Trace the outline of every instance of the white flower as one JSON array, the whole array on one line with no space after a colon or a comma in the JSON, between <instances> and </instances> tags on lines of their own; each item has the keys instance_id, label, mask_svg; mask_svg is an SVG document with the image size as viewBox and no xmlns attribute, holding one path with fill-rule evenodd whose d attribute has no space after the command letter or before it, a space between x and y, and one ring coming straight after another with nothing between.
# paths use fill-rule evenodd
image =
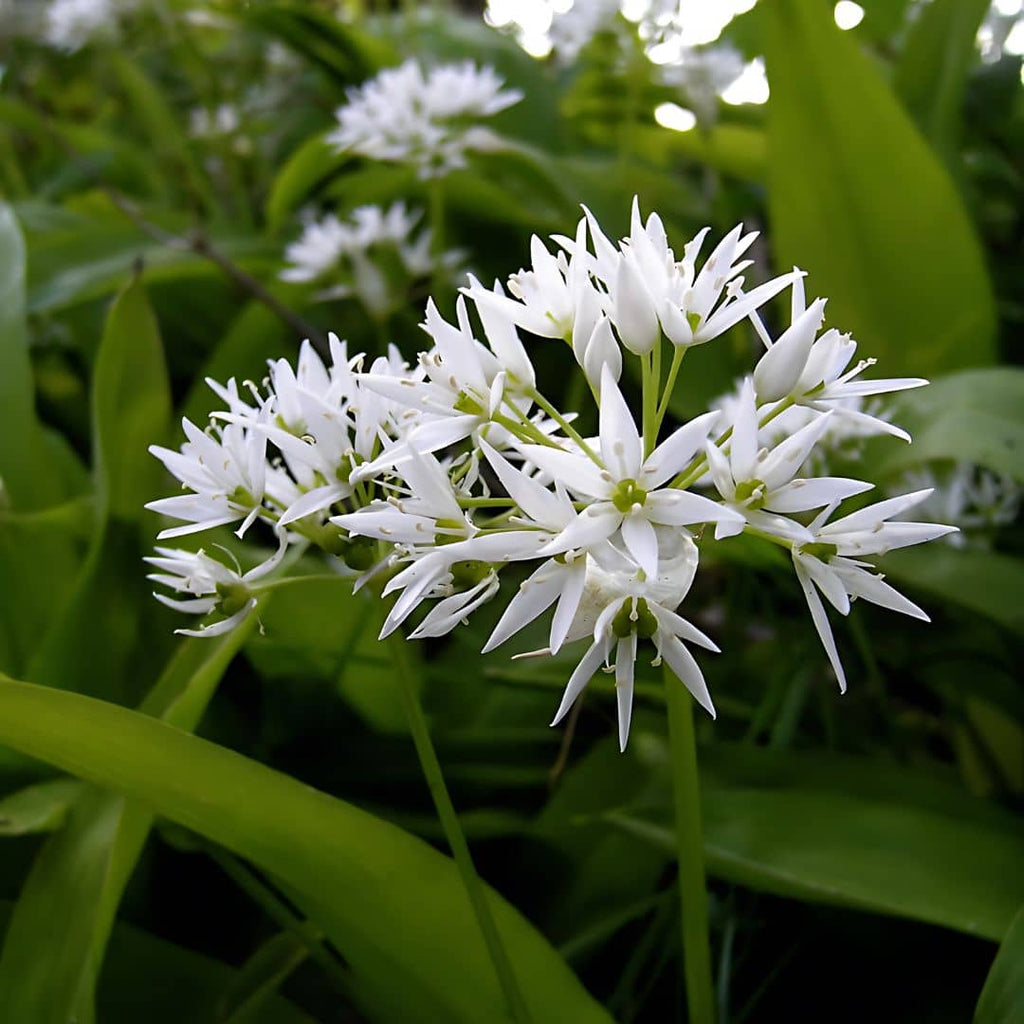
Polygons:
<instances>
[{"instance_id":1,"label":"white flower","mask_svg":"<svg viewBox=\"0 0 1024 1024\"><path fill-rule=\"evenodd\" d=\"M529 396L535 381L534 370L513 324L485 306L479 308L488 346L475 339L464 297L457 300L457 326L446 322L431 299L428 303L424 328L435 344L432 350L419 356L424 379L401 379L369 373L358 378L367 387L420 414L398 445L371 465L360 468L360 477L374 473L406 456L410 447L422 452L436 451L467 438L501 412L504 404L510 402L517 416L527 416L533 403Z\"/></svg>"},{"instance_id":2,"label":"white flower","mask_svg":"<svg viewBox=\"0 0 1024 1024\"><path fill-rule=\"evenodd\" d=\"M190 135L196 138L211 139L232 135L239 131L241 124L241 116L237 107L228 103L222 103L213 108L203 107L193 108L190 113L189 126Z\"/></svg>"},{"instance_id":3,"label":"white flower","mask_svg":"<svg viewBox=\"0 0 1024 1024\"><path fill-rule=\"evenodd\" d=\"M995 473L983 467L962 461L945 470L934 466L924 466L904 473L900 482L902 486L930 490L929 494L918 507L917 511L925 520L956 525L961 532L951 533L945 538L952 546L963 547L971 542L984 544L985 537L968 537L970 533L1014 524L1021 508L1022 488L1011 476Z\"/></svg>"},{"instance_id":4,"label":"white flower","mask_svg":"<svg viewBox=\"0 0 1024 1024\"><path fill-rule=\"evenodd\" d=\"M472 63L440 65L425 72L415 60L409 60L398 67L384 70L360 87L347 92L348 103L337 111L338 126L328 139L342 151L350 150L373 159L414 164L423 178L441 175L464 165L467 150L495 148L496 138L491 132L470 122L490 116L518 102L523 94L513 89L502 89L502 80L490 66L478 68Z\"/></svg>"},{"instance_id":5,"label":"white flower","mask_svg":"<svg viewBox=\"0 0 1024 1024\"><path fill-rule=\"evenodd\" d=\"M396 202L386 210L379 206L364 206L354 209L344 222L333 214L307 222L301 237L286 247L285 256L289 263L279 275L282 280L300 283L317 282L325 286L315 296L319 300L339 299L354 295L376 318L383 318L404 304L414 283L427 278L435 268L435 257L431 255L432 234L427 227L415 232L421 214L407 211L404 203ZM448 249L437 258L445 272L455 274L464 254Z\"/></svg>"},{"instance_id":6,"label":"white flower","mask_svg":"<svg viewBox=\"0 0 1024 1024\"><path fill-rule=\"evenodd\" d=\"M620 750L625 750L630 729L635 664L639 642L649 640L656 650L655 665L664 660L695 698L714 717L714 707L701 670L682 641L686 640L713 651L719 650L710 639L675 612L692 583L698 560L696 545L686 536L676 541L673 557L665 560L661 576L652 578L620 558L618 565L609 570L592 556L588 556L584 599L569 632L569 641L589 633L593 639L570 678L551 725L561 720L601 665L614 666L618 713Z\"/></svg>"},{"instance_id":7,"label":"white flower","mask_svg":"<svg viewBox=\"0 0 1024 1024\"><path fill-rule=\"evenodd\" d=\"M888 521L927 498L929 491L920 491L875 503L831 523L826 523L833 507L823 510L810 526L811 541L791 548L794 566L815 626L843 692L846 688L846 679L823 604L818 594L819 589L842 616L849 613L851 599L861 598L886 608L928 621L925 613L884 581L884 577L872 571L872 565L858 560L863 556L880 555L890 550L926 542L953 532L957 527L929 523Z\"/></svg>"},{"instance_id":8,"label":"white flower","mask_svg":"<svg viewBox=\"0 0 1024 1024\"><path fill-rule=\"evenodd\" d=\"M748 376L742 384L738 401L733 405L728 455L713 442L705 442L705 451L714 484L723 499L744 516L746 522L766 533L788 537L804 535L805 531L796 523L782 521L765 513L793 514L836 504L848 497L870 490L873 485L856 479L834 477L794 478L828 427L832 413L819 413L801 428L771 447L759 447L759 428L753 381ZM741 532L742 524L719 522L716 527L716 540Z\"/></svg>"},{"instance_id":9,"label":"white flower","mask_svg":"<svg viewBox=\"0 0 1024 1024\"><path fill-rule=\"evenodd\" d=\"M147 578L178 593L192 596L182 599L154 593L158 601L175 610L202 616L217 609L225 618L197 629L176 629L175 633L195 637L211 637L226 634L242 623L257 606L257 598L249 586L275 570L282 560L288 545L288 535L283 531L278 531L279 546L276 552L260 564L243 574L238 566L233 570L201 549L197 552L157 547L157 556L145 557L145 561L162 571L150 574Z\"/></svg>"},{"instance_id":10,"label":"white flower","mask_svg":"<svg viewBox=\"0 0 1024 1024\"><path fill-rule=\"evenodd\" d=\"M185 521L187 525L165 529L157 536L161 539L179 536L242 520L236 534L241 537L261 512L267 474L265 433L255 427L236 423L210 427L204 432L184 418L181 424L188 439L177 452L155 445L148 448L184 486L194 492L148 502L145 507L159 514ZM263 421L270 415L266 406L258 415Z\"/></svg>"},{"instance_id":11,"label":"white flower","mask_svg":"<svg viewBox=\"0 0 1024 1024\"><path fill-rule=\"evenodd\" d=\"M46 22L43 36L48 45L69 52L77 51L94 39L115 37L117 28L116 17L118 10L127 7L126 0L53 0L46 9Z\"/></svg>"},{"instance_id":12,"label":"white flower","mask_svg":"<svg viewBox=\"0 0 1024 1024\"><path fill-rule=\"evenodd\" d=\"M662 78L667 85L681 87L686 93L692 107L702 122L713 122L718 106L720 95L742 75L745 65L744 57L732 46L725 44L703 47L679 47L677 58L670 63L662 65Z\"/></svg>"},{"instance_id":13,"label":"white flower","mask_svg":"<svg viewBox=\"0 0 1024 1024\"><path fill-rule=\"evenodd\" d=\"M601 466L584 454L528 444L518 446L526 457L553 478L562 480L568 489L591 502L540 554L550 555L576 548L587 548L608 538L620 529L627 549L650 578L658 575L658 548L654 525L677 527L724 520L743 521L737 512L691 492L662 486L688 464L718 417L717 413L706 414L677 429L644 460L642 441L628 407L607 367L601 385L600 436Z\"/></svg>"}]
</instances>

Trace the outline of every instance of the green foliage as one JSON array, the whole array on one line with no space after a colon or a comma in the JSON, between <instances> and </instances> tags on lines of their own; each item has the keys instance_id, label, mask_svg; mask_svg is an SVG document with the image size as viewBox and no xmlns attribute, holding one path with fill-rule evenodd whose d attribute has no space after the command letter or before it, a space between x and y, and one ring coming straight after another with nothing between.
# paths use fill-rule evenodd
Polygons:
<instances>
[{"instance_id":1,"label":"green foliage","mask_svg":"<svg viewBox=\"0 0 1024 1024\"><path fill-rule=\"evenodd\" d=\"M829 295L828 319L869 345L889 375L924 373L989 363L993 357L995 316L990 285L976 235L948 173L925 143L869 58L830 21L826 7L815 0L782 0L761 11L773 98L769 112L769 201L774 243L782 265L795 264L809 271L811 294Z\"/></svg>"},{"instance_id":2,"label":"green foliage","mask_svg":"<svg viewBox=\"0 0 1024 1024\"><path fill-rule=\"evenodd\" d=\"M911 20L907 0L863 0L865 22L840 33L821 0L766 0L728 25L723 37L750 58L765 55L772 92L767 106L715 104L691 132L663 130L652 115L659 102L698 106L693 95L646 59L636 27L622 18L572 60L537 60L476 17L375 4L225 3L200 13L178 0L120 16L119 36L66 54L40 44L33 5L15 5L0 84L0 749L1 887L0 1018L21 1022L504 1021L502 993L414 753L393 656L378 640L378 600L294 549L287 586L276 583L237 633L173 644L174 617L150 596L144 562L160 524L142 505L168 492L168 478L148 446L178 443L178 416L205 427L213 397L205 379L261 382L268 364L334 332L372 360L390 343L415 360L427 287L379 323L355 299L280 279L285 249L311 217L402 201L487 283L528 264L531 234L571 233L583 202L613 238L626 230L630 198L661 214L676 248L706 224L715 239L739 222L763 230L757 262L808 270L808 297L828 295L828 325L852 331L881 376L927 376L934 383L887 400L886 411L915 441L849 439L831 470L875 482L877 499L904 488L905 474L975 467L1024 484L1024 372L1015 366L1024 314L1024 101L1017 58L982 65L973 39L988 3L933 0ZM725 652L702 660L720 717L697 724L720 1020L795 1019L842 988L852 1017L945 1018L1009 1024L1023 1014L1021 887L1024 709L1018 674L1024 583L1020 522L967 529L962 542L890 552L879 567L935 620L927 626L861 606L833 624L851 685L841 701L804 613L787 552L750 536L700 544L701 573L684 609ZM412 668L453 799L534 1021L661 1021L681 1017L681 981L664 691L653 669L638 665L633 739L624 756L607 737L617 691L599 674L569 729L546 728L579 653L574 647L543 663L477 655L498 613L484 605L466 628L420 646ZM406 58L489 62L525 99L492 120L496 140L444 180L438 208L413 168L336 152L326 139L348 89ZM745 322L686 356L668 419L692 417L733 386L762 344ZM540 385L578 411L584 437L597 426L586 387L567 384L570 355L556 342L533 345ZM256 527L241 542L226 529L202 537L250 566L270 538ZM431 291L451 319L456 283ZM535 624L517 651L544 647L547 633ZM765 321L774 337L789 311L770 306Z\"/></svg>"},{"instance_id":3,"label":"green foliage","mask_svg":"<svg viewBox=\"0 0 1024 1024\"><path fill-rule=\"evenodd\" d=\"M5 743L130 796L233 850L276 877L344 953L355 977L358 998L381 1019L406 1019L415 1014L454 1021L492 1019L502 1014L503 1000L452 863L419 841L383 821L250 760L132 712L68 693L0 678L0 737ZM506 902L494 894L490 900L517 971L531 981L526 993L534 1020L607 1020L540 934ZM437 943L437 922L445 921L445 944ZM260 792L258 803L239 798L247 792Z\"/></svg>"},{"instance_id":4,"label":"green foliage","mask_svg":"<svg viewBox=\"0 0 1024 1024\"><path fill-rule=\"evenodd\" d=\"M975 1024L1009 1024L1024 1014L1024 910L1019 910L1001 945L980 997L974 1018Z\"/></svg>"}]
</instances>

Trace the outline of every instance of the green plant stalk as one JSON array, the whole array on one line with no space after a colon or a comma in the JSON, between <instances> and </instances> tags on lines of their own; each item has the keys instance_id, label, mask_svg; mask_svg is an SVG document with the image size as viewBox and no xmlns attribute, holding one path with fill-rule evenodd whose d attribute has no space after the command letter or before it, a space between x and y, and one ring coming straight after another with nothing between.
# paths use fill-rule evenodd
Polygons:
<instances>
[{"instance_id":1,"label":"green plant stalk","mask_svg":"<svg viewBox=\"0 0 1024 1024\"><path fill-rule=\"evenodd\" d=\"M678 888L681 907L681 933L689 1024L715 1024L715 991L713 985L710 950L707 891L704 865L700 799L692 699L666 665L664 671L670 740L678 867Z\"/></svg>"},{"instance_id":2,"label":"green plant stalk","mask_svg":"<svg viewBox=\"0 0 1024 1024\"><path fill-rule=\"evenodd\" d=\"M528 1024L530 1016L475 867L466 839L447 788L415 685L404 636L397 630L388 638L404 707L419 760L444 832L464 885L511 1013L512 1019L522 1024Z\"/></svg>"},{"instance_id":3,"label":"green plant stalk","mask_svg":"<svg viewBox=\"0 0 1024 1024\"><path fill-rule=\"evenodd\" d=\"M444 179L439 176L432 177L427 186L429 207L428 211L429 225L431 233L431 251L433 268L432 281L432 292L436 300L445 290L443 261L445 242L445 218Z\"/></svg>"}]
</instances>

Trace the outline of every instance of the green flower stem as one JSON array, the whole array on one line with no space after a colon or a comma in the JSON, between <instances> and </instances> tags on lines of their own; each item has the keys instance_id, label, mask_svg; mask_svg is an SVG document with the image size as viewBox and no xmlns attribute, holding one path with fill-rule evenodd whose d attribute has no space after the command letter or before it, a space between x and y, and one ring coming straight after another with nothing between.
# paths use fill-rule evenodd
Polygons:
<instances>
[{"instance_id":1,"label":"green flower stem","mask_svg":"<svg viewBox=\"0 0 1024 1024\"><path fill-rule=\"evenodd\" d=\"M654 375L652 355L648 353L640 356L641 364L642 394L642 426L643 454L644 460L650 455L655 446L657 428L655 424L658 385Z\"/></svg>"},{"instance_id":2,"label":"green flower stem","mask_svg":"<svg viewBox=\"0 0 1024 1024\"><path fill-rule=\"evenodd\" d=\"M603 470L604 465L592 449L559 410L538 391L534 389L528 393L535 403L557 423L560 427L580 448L582 452Z\"/></svg>"},{"instance_id":3,"label":"green flower stem","mask_svg":"<svg viewBox=\"0 0 1024 1024\"><path fill-rule=\"evenodd\" d=\"M669 406L680 367L688 349L683 346L674 346L673 356L665 386L656 416L656 424L659 431Z\"/></svg>"},{"instance_id":4,"label":"green flower stem","mask_svg":"<svg viewBox=\"0 0 1024 1024\"><path fill-rule=\"evenodd\" d=\"M504 427L521 441L535 443L550 447L559 447L554 441L533 424L522 418L517 422L506 415L496 411L489 417L492 421Z\"/></svg>"},{"instance_id":5,"label":"green flower stem","mask_svg":"<svg viewBox=\"0 0 1024 1024\"><path fill-rule=\"evenodd\" d=\"M664 672L671 752L677 845L678 887L681 904L681 933L689 1024L715 1024L715 995L712 977L708 917L708 902L704 865L701 815L692 698L666 666Z\"/></svg>"},{"instance_id":6,"label":"green flower stem","mask_svg":"<svg viewBox=\"0 0 1024 1024\"><path fill-rule=\"evenodd\" d=\"M706 455L697 457L691 465L682 471L670 482L669 486L682 489L686 489L698 480L707 471L708 463ZM787 398L758 422L759 429L766 425L795 403L793 398ZM714 443L716 447L721 448L731 439L733 428L729 427Z\"/></svg>"},{"instance_id":7,"label":"green flower stem","mask_svg":"<svg viewBox=\"0 0 1024 1024\"><path fill-rule=\"evenodd\" d=\"M435 298L445 289L443 261L445 242L445 218L444 179L440 176L435 176L428 182L429 224L431 235L431 252L433 259L433 271L432 290Z\"/></svg>"},{"instance_id":8,"label":"green flower stem","mask_svg":"<svg viewBox=\"0 0 1024 1024\"><path fill-rule=\"evenodd\" d=\"M412 737L420 763L448 843L457 866L511 1013L512 1019L523 1024L528 1024L530 1016L487 900L483 884L475 870L471 854L446 785L417 691L405 639L399 630L389 636L391 652Z\"/></svg>"}]
</instances>

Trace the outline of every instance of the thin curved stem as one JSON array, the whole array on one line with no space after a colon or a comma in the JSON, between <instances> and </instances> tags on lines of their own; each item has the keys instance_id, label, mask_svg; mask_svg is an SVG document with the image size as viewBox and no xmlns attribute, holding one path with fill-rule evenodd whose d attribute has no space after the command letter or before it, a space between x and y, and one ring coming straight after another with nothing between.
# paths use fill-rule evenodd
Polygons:
<instances>
[{"instance_id":1,"label":"thin curved stem","mask_svg":"<svg viewBox=\"0 0 1024 1024\"><path fill-rule=\"evenodd\" d=\"M405 639L397 630L388 639L413 742L439 818L471 904L513 1019L521 1024L529 1024L530 1016L490 908L484 886L475 869L469 847L447 788L417 691Z\"/></svg>"},{"instance_id":2,"label":"thin curved stem","mask_svg":"<svg viewBox=\"0 0 1024 1024\"><path fill-rule=\"evenodd\" d=\"M715 1024L715 992L713 984L709 935L708 902L704 864L701 813L692 698L667 667L664 671L670 740L677 845L678 877L681 917L681 933L689 1024Z\"/></svg>"}]
</instances>

